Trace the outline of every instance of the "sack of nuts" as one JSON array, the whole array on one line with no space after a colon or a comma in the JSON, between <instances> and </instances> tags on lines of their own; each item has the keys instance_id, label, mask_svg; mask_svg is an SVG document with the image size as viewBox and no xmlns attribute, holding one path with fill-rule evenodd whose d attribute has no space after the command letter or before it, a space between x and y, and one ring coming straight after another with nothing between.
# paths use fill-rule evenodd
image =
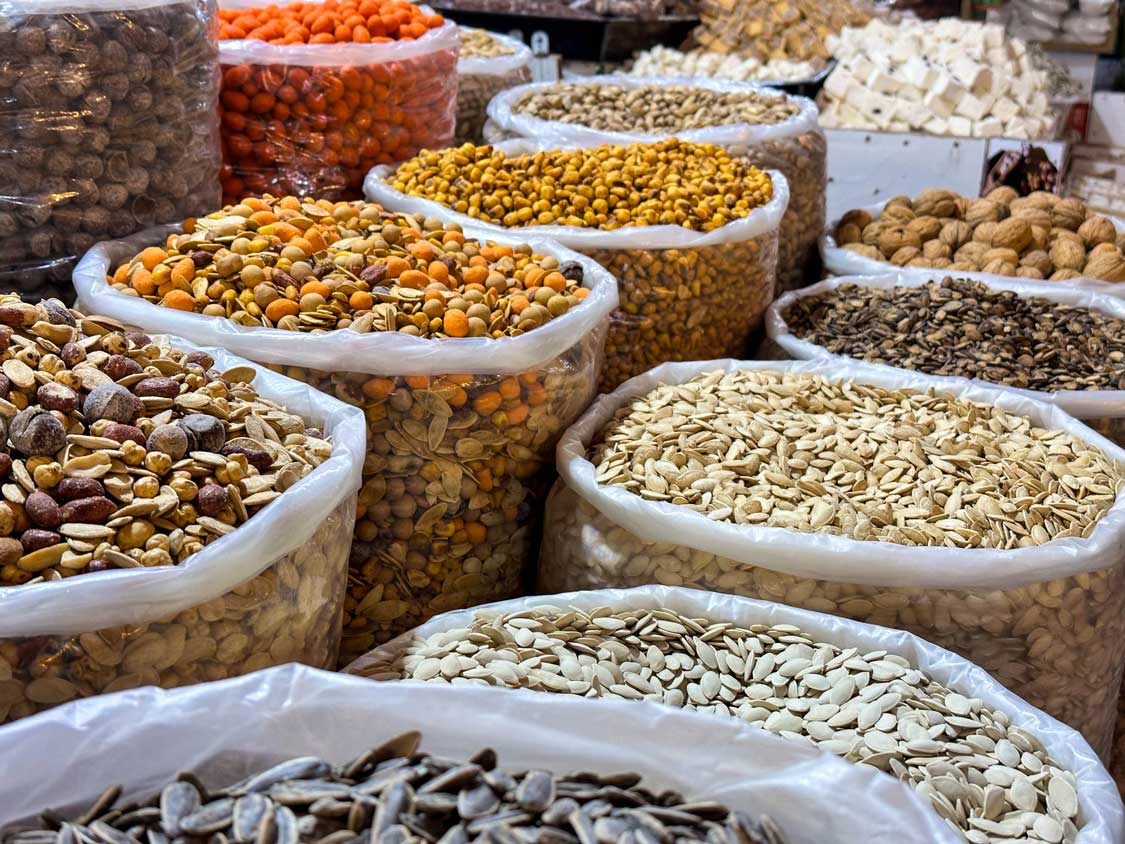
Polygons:
<instances>
[{"instance_id":1,"label":"sack of nuts","mask_svg":"<svg viewBox=\"0 0 1125 844\"><path fill-rule=\"evenodd\" d=\"M742 354L774 295L779 226L789 199L788 184L778 171L762 171L712 145L668 140L651 144L609 145L541 150L522 138L492 147L468 147L425 153L396 167L375 168L364 185L367 196L386 206L479 226L488 232L534 231L592 258L616 277L622 302L611 318L599 391L607 392L634 375L662 362ZM668 179L676 179L683 189L664 191ZM726 196L736 197L735 207L727 206Z\"/></svg>"},{"instance_id":2,"label":"sack of nuts","mask_svg":"<svg viewBox=\"0 0 1125 844\"><path fill-rule=\"evenodd\" d=\"M527 84L500 94L489 105L491 132L531 139L543 147L653 141L673 135L685 141L713 144L759 167L776 169L785 176L791 194L779 231L777 287L781 293L820 278L817 242L825 221L826 161L827 143L818 125L818 108L812 100L746 83L700 78L654 78L612 75L562 82Z\"/></svg>"},{"instance_id":3,"label":"sack of nuts","mask_svg":"<svg viewBox=\"0 0 1125 844\"><path fill-rule=\"evenodd\" d=\"M1125 657L1125 496L1125 451L1054 407L1018 394L965 381L822 359L797 363L718 361L664 365L601 398L560 440L557 461L561 478L549 500L540 567L540 590L650 584L682 585L761 598L913 632L977 663L1020 696L1080 731L1100 754L1108 753Z\"/></svg>"},{"instance_id":4,"label":"sack of nuts","mask_svg":"<svg viewBox=\"0 0 1125 844\"><path fill-rule=\"evenodd\" d=\"M857 765L887 772L927 799L960 841L973 841L972 833L989 829L997 840L1021 842L1051 841L1114 844L1125 834L1125 811L1103 764L1079 734L1014 695L980 667L912 634L759 600L692 589L653 585L535 596L444 614L368 655L347 670L377 680L430 681L452 692L473 684L541 693L531 697L580 697L644 707L648 702L715 715L715 728L745 722L803 747L807 742ZM882 840L877 830L856 828L857 840Z\"/></svg>"},{"instance_id":5,"label":"sack of nuts","mask_svg":"<svg viewBox=\"0 0 1125 844\"><path fill-rule=\"evenodd\" d=\"M766 318L767 335L792 359L803 360L829 356L921 372L928 375L968 378L1011 390L1055 405L1116 443L1125 446L1125 301L1093 290L1030 280L1007 279L972 280L945 272L923 271L912 273L837 277L785 295L772 304Z\"/></svg>"},{"instance_id":6,"label":"sack of nuts","mask_svg":"<svg viewBox=\"0 0 1125 844\"><path fill-rule=\"evenodd\" d=\"M986 281L998 277L1067 282L1067 286L1087 287L1120 297L1125 291L1125 222L1096 212L1080 200L1040 190L1023 198L1007 186L994 189L984 198L963 197L949 190L930 189L913 198L898 195L883 203L852 210L830 225L821 238L820 247L826 273L834 275L876 275L892 272L936 269Z\"/></svg>"},{"instance_id":7,"label":"sack of nuts","mask_svg":"<svg viewBox=\"0 0 1125 844\"><path fill-rule=\"evenodd\" d=\"M46 3L41 0L5 0L0 17L0 134L4 139L0 162L0 290L17 291L33 299L55 296L71 301L70 275L77 259L99 240L124 236L159 223L168 223L212 208L219 195L216 182L220 161L216 107L218 92L218 54L212 25L213 0L74 0Z\"/></svg>"},{"instance_id":8,"label":"sack of nuts","mask_svg":"<svg viewBox=\"0 0 1125 844\"><path fill-rule=\"evenodd\" d=\"M269 6L264 0L221 0L220 58L223 70L220 100L223 164L221 177L224 203L233 203L246 194L311 194L333 198L357 198L369 168L411 157L421 149L447 147L454 137L459 41L457 26L424 7L399 0L341 0L329 8L317 0Z\"/></svg>"},{"instance_id":9,"label":"sack of nuts","mask_svg":"<svg viewBox=\"0 0 1125 844\"><path fill-rule=\"evenodd\" d=\"M533 560L545 497L552 479L556 437L587 407L597 384L609 314L618 303L614 279L594 262L548 241L475 234L431 219L386 212L376 204L247 197L245 201L188 224L186 233L149 232L145 251L137 252L139 241L98 245L74 273L80 299L124 322L227 347L364 409L368 436L345 609L342 659L350 659L437 613L521 593L525 571Z\"/></svg>"},{"instance_id":10,"label":"sack of nuts","mask_svg":"<svg viewBox=\"0 0 1125 844\"><path fill-rule=\"evenodd\" d=\"M147 685L171 687L229 677L292 661L332 668L337 657L355 499L364 452L362 414L290 379L256 369L240 358L180 341L128 331L109 317L85 316L50 299L33 306L10 294L0 297L0 428L3 432L3 500L0 504L0 724L73 699Z\"/></svg>"},{"instance_id":11,"label":"sack of nuts","mask_svg":"<svg viewBox=\"0 0 1125 844\"><path fill-rule=\"evenodd\" d=\"M460 57L457 64L458 82L455 145L466 143L481 143L489 103L494 96L507 89L530 81L532 52L522 41L512 37L477 29L462 29Z\"/></svg>"}]
</instances>

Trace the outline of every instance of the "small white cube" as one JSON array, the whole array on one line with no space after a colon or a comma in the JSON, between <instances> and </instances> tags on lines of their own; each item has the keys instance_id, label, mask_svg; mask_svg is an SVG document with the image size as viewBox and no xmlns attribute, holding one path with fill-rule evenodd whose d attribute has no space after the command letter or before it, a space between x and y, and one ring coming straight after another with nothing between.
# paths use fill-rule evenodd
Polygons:
<instances>
[{"instance_id":1,"label":"small white cube","mask_svg":"<svg viewBox=\"0 0 1125 844\"><path fill-rule=\"evenodd\" d=\"M1003 135L1004 131L1004 123L1000 120L994 117L989 117L976 123L974 127L974 136L979 137L999 137Z\"/></svg>"},{"instance_id":2,"label":"small white cube","mask_svg":"<svg viewBox=\"0 0 1125 844\"><path fill-rule=\"evenodd\" d=\"M955 104L931 91L923 98L923 102L932 115L941 118L947 118L953 114Z\"/></svg>"},{"instance_id":3,"label":"small white cube","mask_svg":"<svg viewBox=\"0 0 1125 844\"><path fill-rule=\"evenodd\" d=\"M1007 97L1000 97L992 106L991 113L997 118L1006 122L1010 121L1019 114L1019 110L1018 105L1013 101Z\"/></svg>"},{"instance_id":4,"label":"small white cube","mask_svg":"<svg viewBox=\"0 0 1125 844\"><path fill-rule=\"evenodd\" d=\"M843 98L846 94L850 86L856 82L852 75L844 67L837 67L827 79L824 86L824 90L831 95L838 98Z\"/></svg>"},{"instance_id":5,"label":"small white cube","mask_svg":"<svg viewBox=\"0 0 1125 844\"><path fill-rule=\"evenodd\" d=\"M948 123L945 119L938 117L933 117L922 126L926 132L935 135L944 135L948 133L949 129Z\"/></svg>"},{"instance_id":6,"label":"small white cube","mask_svg":"<svg viewBox=\"0 0 1125 844\"><path fill-rule=\"evenodd\" d=\"M987 69L981 63L964 56L960 56L951 63L950 70L954 78L970 90L976 87L981 76Z\"/></svg>"},{"instance_id":7,"label":"small white cube","mask_svg":"<svg viewBox=\"0 0 1125 844\"><path fill-rule=\"evenodd\" d=\"M972 121L967 118L959 116L952 116L947 120L949 134L961 137L970 137L972 133Z\"/></svg>"},{"instance_id":8,"label":"small white cube","mask_svg":"<svg viewBox=\"0 0 1125 844\"><path fill-rule=\"evenodd\" d=\"M987 105L980 99L970 94L965 94L956 105L955 113L966 118L973 121L977 121L983 118L988 110Z\"/></svg>"}]
</instances>

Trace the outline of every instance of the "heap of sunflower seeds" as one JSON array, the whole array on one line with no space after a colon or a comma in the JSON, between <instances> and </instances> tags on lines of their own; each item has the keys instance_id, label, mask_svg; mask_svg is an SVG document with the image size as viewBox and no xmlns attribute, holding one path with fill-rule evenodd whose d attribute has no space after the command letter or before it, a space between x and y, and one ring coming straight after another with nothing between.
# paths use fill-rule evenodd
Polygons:
<instances>
[{"instance_id":1,"label":"heap of sunflower seeds","mask_svg":"<svg viewBox=\"0 0 1125 844\"><path fill-rule=\"evenodd\" d=\"M52 811L42 814L43 830L11 831L0 837L3 844L132 844L174 841L249 842L256 844L401 844L489 842L512 844L785 844L779 829L767 818L756 819L711 800L688 800L674 790L657 793L641 786L641 776L635 773L558 775L542 770L509 773L497 767L497 753L487 747L463 762L419 753L420 732L408 732L390 740L337 768L315 757L293 758L225 789L209 790L192 774L183 774L146 801L121 803L121 786L111 786L79 817L67 820Z\"/></svg>"},{"instance_id":2,"label":"heap of sunflower seeds","mask_svg":"<svg viewBox=\"0 0 1125 844\"><path fill-rule=\"evenodd\" d=\"M1079 822L1076 777L1053 760L1037 737L974 697L946 688L899 656L880 650L866 652L822 642L791 625L747 625L687 616L667 610L564 609L544 606L511 613L478 611L468 626L417 637L402 651L388 653L362 672L378 680L413 680L519 688L597 698L643 700L733 717L787 738L810 742L819 748L885 771L914 788L971 844L1003 842L1074 842Z\"/></svg>"}]
</instances>

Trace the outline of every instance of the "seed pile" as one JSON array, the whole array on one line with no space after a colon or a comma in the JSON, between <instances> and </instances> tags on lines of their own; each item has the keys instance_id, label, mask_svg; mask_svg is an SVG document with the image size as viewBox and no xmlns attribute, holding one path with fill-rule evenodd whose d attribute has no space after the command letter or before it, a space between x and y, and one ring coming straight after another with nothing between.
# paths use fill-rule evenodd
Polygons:
<instances>
[{"instance_id":1,"label":"seed pile","mask_svg":"<svg viewBox=\"0 0 1125 844\"><path fill-rule=\"evenodd\" d=\"M467 241L456 226L445 226L439 221L389 212L371 203L266 197L250 198L187 224L183 234L169 236L165 247L149 247L118 266L108 281L118 290L161 305L230 319L240 325L259 325L309 333L348 328L359 333L396 331L426 338L519 336L578 306L590 291L581 285L582 268L577 264L560 265L557 259L535 255L525 246L515 248Z\"/></svg>"},{"instance_id":2,"label":"seed pile","mask_svg":"<svg viewBox=\"0 0 1125 844\"><path fill-rule=\"evenodd\" d=\"M604 131L649 133L682 131L741 123L757 125L774 125L795 117L801 111L796 102L781 94L762 90L720 91L684 85L647 85L631 86L569 83L553 85L549 88L532 92L515 104L513 111L546 120L587 126Z\"/></svg>"},{"instance_id":3,"label":"seed pile","mask_svg":"<svg viewBox=\"0 0 1125 844\"><path fill-rule=\"evenodd\" d=\"M422 196L489 223L515 227L555 224L611 230L629 226L676 225L692 230L711 231L749 214L772 198L772 185L768 174L729 155L717 146L668 140L650 144L608 145L579 150L556 150L509 157L491 147L469 145L438 151L428 151L403 163L390 178L395 189L409 195Z\"/></svg>"},{"instance_id":4,"label":"seed pile","mask_svg":"<svg viewBox=\"0 0 1125 844\"><path fill-rule=\"evenodd\" d=\"M971 280L947 278L940 282L913 287L876 288L848 283L818 296L800 298L783 316L793 334L835 353L871 362L887 364L936 375L968 377L1033 390L1125 390L1125 321L1092 309L1061 305L1048 299L992 289Z\"/></svg>"},{"instance_id":5,"label":"seed pile","mask_svg":"<svg viewBox=\"0 0 1125 844\"><path fill-rule=\"evenodd\" d=\"M822 61L794 61L786 59L770 59L763 62L751 57L743 58L705 50L694 50L687 52L661 45L657 45L637 54L629 73L635 76L660 77L708 77L738 81L783 82L793 82L813 79L822 69Z\"/></svg>"},{"instance_id":6,"label":"seed pile","mask_svg":"<svg viewBox=\"0 0 1125 844\"><path fill-rule=\"evenodd\" d=\"M836 226L835 239L841 247L866 257L896 265L966 271L981 271L997 275L1059 281L1082 277L1118 282L1125 281L1125 233L1118 232L1111 220L1094 212L1078 199L1063 199L1054 194L1040 191L1021 198L1009 187L999 187L980 199L962 197L950 191L935 189L922 192L913 200L901 195L890 200L876 219L861 208L847 212Z\"/></svg>"},{"instance_id":7,"label":"seed pile","mask_svg":"<svg viewBox=\"0 0 1125 844\"><path fill-rule=\"evenodd\" d=\"M771 526L909 545L992 548L1030 547L1064 537L1088 535L1125 487L1125 470L1071 434L1037 428L1029 420L993 407L952 398L828 381L824 377L768 371L706 372L681 385L664 385L623 407L603 430L603 441L592 452L598 483L622 487L646 500L670 502L734 524Z\"/></svg>"},{"instance_id":8,"label":"seed pile","mask_svg":"<svg viewBox=\"0 0 1125 844\"><path fill-rule=\"evenodd\" d=\"M54 812L44 812L41 830L10 830L3 835L2 844L53 844L64 837L118 844L175 837L296 844L300 841L347 842L359 839L407 844L439 841L445 844L473 841L597 844L601 842L676 842L680 844L785 844L781 832L768 817L757 818L706 799L688 800L676 791L655 792L641 786L642 776L635 773L558 775L542 769L510 773L497 767L497 752L486 747L465 761L434 757L419 751L420 732L409 732L393 738L344 765L334 767L315 757L294 758L224 789L210 790L192 774L181 774L147 802L121 803L121 786L110 786L81 816L67 821Z\"/></svg>"},{"instance_id":9,"label":"seed pile","mask_svg":"<svg viewBox=\"0 0 1125 844\"><path fill-rule=\"evenodd\" d=\"M515 52L512 47L495 38L486 30L474 28L462 28L460 33L461 45L461 58L492 58L511 55Z\"/></svg>"},{"instance_id":10,"label":"seed pile","mask_svg":"<svg viewBox=\"0 0 1125 844\"><path fill-rule=\"evenodd\" d=\"M502 59L494 68L488 64L478 68L480 72L470 72L462 61L458 65L457 117L454 145L483 143L484 139L484 126L488 119L487 108L492 99L502 91L530 81L530 52L526 53L526 60L510 68L516 49L483 29L461 29L461 59Z\"/></svg>"},{"instance_id":11,"label":"seed pile","mask_svg":"<svg viewBox=\"0 0 1125 844\"><path fill-rule=\"evenodd\" d=\"M0 421L4 450L0 457L3 481L0 508L0 585L22 584L37 579L53 580L89 571L180 563L210 542L228 534L331 455L331 445L316 431L275 403L259 397L251 385L255 370L241 366L220 374L213 370L213 360L204 352L185 353L155 345L144 335L128 334L108 319L78 315L52 299L31 306L10 295L0 298Z\"/></svg>"},{"instance_id":12,"label":"seed pile","mask_svg":"<svg viewBox=\"0 0 1125 844\"><path fill-rule=\"evenodd\" d=\"M792 625L738 625L731 622L688 617L666 610L561 609L547 606L513 613L478 612L469 626L416 638L389 662L364 671L377 678L480 684L586 696L650 701L738 718L786 738L809 741L822 749L890 773L930 800L936 811L973 844L1006 841L1074 842L1078 833L1078 800L1075 775L1060 768L1033 733L1011 724L1008 716L934 681L903 658L882 650L866 653L818 641Z\"/></svg>"}]
</instances>

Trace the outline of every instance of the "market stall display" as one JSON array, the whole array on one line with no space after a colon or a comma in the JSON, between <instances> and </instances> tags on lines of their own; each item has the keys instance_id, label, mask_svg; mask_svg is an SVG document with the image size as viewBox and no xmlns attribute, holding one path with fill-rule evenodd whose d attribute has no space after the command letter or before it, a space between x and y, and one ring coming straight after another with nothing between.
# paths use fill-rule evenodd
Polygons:
<instances>
[{"instance_id":1,"label":"market stall display","mask_svg":"<svg viewBox=\"0 0 1125 844\"><path fill-rule=\"evenodd\" d=\"M893 267L939 269L958 274L980 272L993 276L1059 281L1091 279L1112 284L1093 285L1112 292L1117 282L1125 281L1125 232L1113 219L1092 212L1082 201L1042 191L1020 198L1012 188L1000 187L983 198L964 197L943 189L926 190L913 199L901 195L869 209L853 209L836 222L820 244L827 271L838 274L880 274Z\"/></svg>"},{"instance_id":2,"label":"market stall display","mask_svg":"<svg viewBox=\"0 0 1125 844\"><path fill-rule=\"evenodd\" d=\"M282 193L309 194L334 198L357 198L365 175L373 165L406 159L424 148L447 147L455 135L459 38L456 25L406 0L339 0L329 8L318 1L268 5L257 0L222 0L219 52L223 75L220 102L223 157L222 184L224 202L233 203L246 194Z\"/></svg>"},{"instance_id":3,"label":"market stall display","mask_svg":"<svg viewBox=\"0 0 1125 844\"><path fill-rule=\"evenodd\" d=\"M629 71L630 75L645 77L706 77L736 81L773 82L796 82L808 80L816 76L821 70L822 61L779 59L768 59L761 61L753 57L742 57L699 49L686 52L662 45L658 45L637 54Z\"/></svg>"},{"instance_id":4,"label":"market stall display","mask_svg":"<svg viewBox=\"0 0 1125 844\"><path fill-rule=\"evenodd\" d=\"M670 140L660 142L537 150L530 142L518 140L499 145L428 152L397 167L374 170L366 185L367 196L390 207L488 225L487 231L534 231L590 256L614 275L621 289L621 307L612 316L599 390L605 391L659 362L741 353L774 296L778 227L788 203L788 186L781 173L760 170L712 145ZM671 179L678 184L674 190L663 189Z\"/></svg>"},{"instance_id":5,"label":"market stall display","mask_svg":"<svg viewBox=\"0 0 1125 844\"><path fill-rule=\"evenodd\" d=\"M149 684L172 686L223 678L294 660L327 667L335 662L362 446L360 414L285 378L261 374L242 359L124 330L115 320L73 312L52 299L32 306L9 294L0 298L4 450L0 545L0 721L19 718L71 699Z\"/></svg>"},{"instance_id":6,"label":"market stall display","mask_svg":"<svg viewBox=\"0 0 1125 844\"><path fill-rule=\"evenodd\" d=\"M798 363L716 361L664 365L600 399L559 443L560 480L549 502L539 579L542 590L663 583L758 597L913 632L973 660L1014 691L1082 732L1101 754L1109 748L1125 651L1125 574L1119 549L1125 518L1125 452L1054 407L997 388L822 359Z\"/></svg>"},{"instance_id":7,"label":"market stall display","mask_svg":"<svg viewBox=\"0 0 1125 844\"><path fill-rule=\"evenodd\" d=\"M1105 44L1108 38L1114 31L1119 4L1114 0L1010 0L1005 9L1008 31L1029 41L1052 42L1059 45L1096 47Z\"/></svg>"},{"instance_id":8,"label":"market stall display","mask_svg":"<svg viewBox=\"0 0 1125 844\"><path fill-rule=\"evenodd\" d=\"M604 76L593 80L519 86L498 96L488 105L491 122L497 129L536 141L539 145L620 144L654 141L672 134L684 141L714 144L760 168L773 168L784 174L791 196L778 232L777 288L782 291L797 288L818 275L816 247L818 222L825 220L825 201L827 144L817 125L817 110L813 101L745 84L698 79L688 80L656 79Z\"/></svg>"},{"instance_id":9,"label":"market stall display","mask_svg":"<svg viewBox=\"0 0 1125 844\"><path fill-rule=\"evenodd\" d=\"M484 820L515 825L515 837L528 831L551 779L557 785L539 832L542 841L576 842L571 816L585 835L593 825L604 837L615 831L597 821L613 807L637 803L678 792L691 802L677 804L699 821L657 807L625 817L642 821L650 832L721 819L724 806L757 819L767 813L792 844L849 844L865 837L908 844L953 844L958 837L910 790L868 768L850 765L804 744L779 741L732 719L721 720L647 703L603 701L592 703L567 697L405 683L383 683L287 665L250 677L170 691L146 688L68 706L7 728L6 740L27 762L0 777L0 826L7 844L47 805L74 818L112 782L122 783L124 800L151 797L154 787L173 785L166 812L175 808L187 782L200 791L218 791L242 780L244 789L233 808L239 832L266 799L275 804L279 840L296 826L295 838L320 841L309 817L290 825L290 812L321 814L319 825L336 827L336 802L351 802L363 838L374 827L385 840L402 840L404 826L425 841L432 811L481 813L466 824L470 837ZM345 780L358 779L354 792L310 800L295 799L335 766ZM434 755L405 765L391 754L405 751L421 731L421 750ZM488 812L490 789L496 802L528 804L498 816ZM408 802L413 811L386 829L387 815ZM604 801L591 801L590 786L608 776ZM1083 789L1082 802L1100 819L1105 813ZM416 789L405 781L428 777L435 766L443 772ZM489 788L459 788L474 775ZM57 832L20 835L23 844ZM58 776L62 758L73 760L66 776ZM367 747L386 747L358 758L354 755ZM186 772L175 786L170 780L178 770ZM444 841L465 840L454 830ZM80 723L85 741L74 741Z\"/></svg>"},{"instance_id":10,"label":"market stall display","mask_svg":"<svg viewBox=\"0 0 1125 844\"><path fill-rule=\"evenodd\" d=\"M483 141L483 129L487 116L487 107L492 98L506 89L529 82L531 78L530 66L532 51L517 39L478 29L462 29L460 56L457 64L458 82L455 145L466 143L479 143Z\"/></svg>"},{"instance_id":11,"label":"market stall display","mask_svg":"<svg viewBox=\"0 0 1125 844\"><path fill-rule=\"evenodd\" d=\"M802 61L824 59L833 54L828 37L846 27L863 26L870 18L863 4L842 0L747 0L741 3L730 0L699 0L700 24L692 33L689 43L719 54L731 54L760 60L783 59Z\"/></svg>"},{"instance_id":12,"label":"market stall display","mask_svg":"<svg viewBox=\"0 0 1125 844\"><path fill-rule=\"evenodd\" d=\"M1023 40L1008 37L1000 24L984 24L948 18L937 21L903 20L895 24L875 19L862 28L847 28L828 40L837 64L827 80L819 99L824 127L901 132L919 131L937 135L1039 139L1054 139L1058 117L1051 102L1048 75L1039 69Z\"/></svg>"},{"instance_id":13,"label":"market stall display","mask_svg":"<svg viewBox=\"0 0 1125 844\"><path fill-rule=\"evenodd\" d=\"M145 0L108 4L85 0L46 4L33 0L6 2L0 35L0 126L4 139L0 161L0 288L35 297L72 297L69 279L75 261L100 238L125 236L139 229L201 212L216 202L219 156L216 100L218 93L217 45L208 23L214 5L192 0Z\"/></svg>"},{"instance_id":14,"label":"market stall display","mask_svg":"<svg viewBox=\"0 0 1125 844\"><path fill-rule=\"evenodd\" d=\"M441 616L371 654L349 669L372 679L428 681L442 687L476 685L629 701L644 707L647 701L723 716L722 723L743 723L841 756L891 774L928 799L961 840L1057 841L1110 842L1125 833L1120 797L1094 753L1077 734L1010 694L978 667L912 635L755 600L684 589L652 586L531 597Z\"/></svg>"},{"instance_id":15,"label":"market stall display","mask_svg":"<svg viewBox=\"0 0 1125 844\"><path fill-rule=\"evenodd\" d=\"M518 593L534 551L556 438L594 396L609 312L617 305L616 287L608 273L589 260L547 241L481 236L431 219L386 212L377 204L252 197L188 224L182 233L148 233L149 248L137 253L137 243L99 245L79 268L74 279L81 300L125 322L231 348L365 410L368 438L349 575L342 651L346 660L439 612ZM161 280L150 278L144 256L160 253L163 268L175 268Z\"/></svg>"}]
</instances>

